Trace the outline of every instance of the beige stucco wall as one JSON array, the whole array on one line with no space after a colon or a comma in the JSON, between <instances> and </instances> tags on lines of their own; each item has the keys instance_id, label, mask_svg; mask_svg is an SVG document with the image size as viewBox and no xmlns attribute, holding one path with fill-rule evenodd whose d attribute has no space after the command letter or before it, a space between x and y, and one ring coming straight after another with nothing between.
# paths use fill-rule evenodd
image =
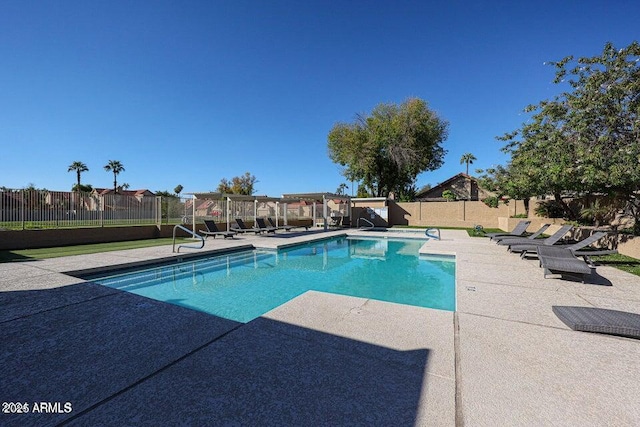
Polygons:
<instances>
[{"instance_id":1,"label":"beige stucco wall","mask_svg":"<svg viewBox=\"0 0 640 427\"><path fill-rule=\"evenodd\" d=\"M500 203L497 208L490 207L481 201L428 202L408 202L390 203L389 210L390 225L429 226L456 227L472 227L479 224L484 227L495 228L499 226L499 218L507 217L525 212L523 201L512 200L508 204Z\"/></svg>"},{"instance_id":2,"label":"beige stucco wall","mask_svg":"<svg viewBox=\"0 0 640 427\"><path fill-rule=\"evenodd\" d=\"M372 222L375 226L382 227L387 227L393 224L390 220L391 218L391 205L393 205L393 201L383 200L371 200L367 201L357 200L352 200L351 221L352 226L357 226L359 218L364 218ZM367 212L367 208L375 209L378 208L384 208L388 206L388 214L387 212L388 219L386 220L378 216L371 217L371 213Z\"/></svg>"},{"instance_id":3,"label":"beige stucco wall","mask_svg":"<svg viewBox=\"0 0 640 427\"><path fill-rule=\"evenodd\" d=\"M153 225L137 226L107 227L55 229L31 230L8 230L0 231L0 250L11 250L66 246L93 243L102 243L162 238L170 238L173 234L174 225L162 225L158 227ZM313 223L309 218L300 220L289 220L287 224L295 226L309 226ZM226 222L216 222L219 230L226 230L227 226ZM180 237L190 237L190 234L178 229L176 235ZM205 229L204 224L196 223L196 231ZM254 222L250 220L244 222L249 227L253 227ZM192 225L187 223L186 227L191 231ZM234 220L231 225L235 224Z\"/></svg>"},{"instance_id":4,"label":"beige stucco wall","mask_svg":"<svg viewBox=\"0 0 640 427\"><path fill-rule=\"evenodd\" d=\"M640 259L640 236L619 236L619 241L617 249L618 249L619 253L638 259Z\"/></svg>"},{"instance_id":5,"label":"beige stucco wall","mask_svg":"<svg viewBox=\"0 0 640 427\"><path fill-rule=\"evenodd\" d=\"M536 217L522 218L500 217L498 223L498 228L506 231L510 231L515 227L517 223L523 220L527 220L531 222L531 223L527 229L528 232L533 232L537 230L544 224L552 224L545 232L546 234L550 234L550 229L552 234L557 229L566 221L561 218L548 218Z\"/></svg>"}]
</instances>

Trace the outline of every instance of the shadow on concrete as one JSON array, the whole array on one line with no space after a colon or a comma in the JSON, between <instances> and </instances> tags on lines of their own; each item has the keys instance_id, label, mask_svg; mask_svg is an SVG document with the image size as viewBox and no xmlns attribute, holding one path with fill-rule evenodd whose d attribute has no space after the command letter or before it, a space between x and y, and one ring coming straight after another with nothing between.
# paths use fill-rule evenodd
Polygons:
<instances>
[{"instance_id":1,"label":"shadow on concrete","mask_svg":"<svg viewBox=\"0 0 640 427\"><path fill-rule=\"evenodd\" d=\"M556 279L568 282L580 283L584 283L585 285L608 286L613 286L613 283L608 279L600 275L594 270L593 270L590 275L584 276L580 274L575 273L559 272L554 272L548 273L555 276L548 276L548 280Z\"/></svg>"},{"instance_id":2,"label":"shadow on concrete","mask_svg":"<svg viewBox=\"0 0 640 427\"><path fill-rule=\"evenodd\" d=\"M613 286L612 282L608 279L598 274L596 270L593 270L591 274L589 275L585 281L585 284L588 284L602 286Z\"/></svg>"},{"instance_id":3,"label":"shadow on concrete","mask_svg":"<svg viewBox=\"0 0 640 427\"><path fill-rule=\"evenodd\" d=\"M0 414L0 424L7 426L74 424L85 425L388 425L414 425L430 350L399 351L263 318L244 324L112 289L108 294L101 293L91 284L69 285L64 292L53 290L0 292L0 305L18 299L54 301L37 303L14 310L21 317L1 322L0 339L3 344L0 356L0 399L5 402L50 402L53 413ZM73 299L73 290L81 293Z\"/></svg>"},{"instance_id":4,"label":"shadow on concrete","mask_svg":"<svg viewBox=\"0 0 640 427\"><path fill-rule=\"evenodd\" d=\"M324 233L326 232L322 229L318 230L300 231L283 232L266 234L261 235L261 237L278 238L284 238L284 239L296 237L313 235L318 234ZM335 230L329 229L330 232Z\"/></svg>"},{"instance_id":5,"label":"shadow on concrete","mask_svg":"<svg viewBox=\"0 0 640 427\"><path fill-rule=\"evenodd\" d=\"M15 253L11 251L0 251L0 263L16 262L35 261L35 259L33 258L18 254Z\"/></svg>"}]
</instances>

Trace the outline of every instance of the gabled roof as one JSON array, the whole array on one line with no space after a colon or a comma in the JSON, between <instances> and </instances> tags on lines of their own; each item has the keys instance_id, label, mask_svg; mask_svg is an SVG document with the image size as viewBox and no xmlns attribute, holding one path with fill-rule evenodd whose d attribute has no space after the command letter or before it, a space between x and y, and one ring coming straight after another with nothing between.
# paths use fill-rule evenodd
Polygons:
<instances>
[{"instance_id":1,"label":"gabled roof","mask_svg":"<svg viewBox=\"0 0 640 427\"><path fill-rule=\"evenodd\" d=\"M302 201L302 200L309 201L314 202L312 201L321 202L324 200L334 200L347 201L351 200L351 197L347 195L340 195L332 193L296 193L294 194L283 194L283 198Z\"/></svg>"},{"instance_id":2,"label":"gabled roof","mask_svg":"<svg viewBox=\"0 0 640 427\"><path fill-rule=\"evenodd\" d=\"M149 195L154 195L156 194L147 189L139 189L137 190L119 190L117 194L121 195L136 196L142 196L146 194ZM92 191L99 195L111 194L115 193L113 189L98 188L94 188Z\"/></svg>"},{"instance_id":3,"label":"gabled roof","mask_svg":"<svg viewBox=\"0 0 640 427\"><path fill-rule=\"evenodd\" d=\"M424 198L428 194L434 192L439 192L440 188L445 188L457 181L461 179L469 180L475 182L477 185L477 179L465 173L458 173L450 178L427 190L418 193L415 197L417 199Z\"/></svg>"}]
</instances>

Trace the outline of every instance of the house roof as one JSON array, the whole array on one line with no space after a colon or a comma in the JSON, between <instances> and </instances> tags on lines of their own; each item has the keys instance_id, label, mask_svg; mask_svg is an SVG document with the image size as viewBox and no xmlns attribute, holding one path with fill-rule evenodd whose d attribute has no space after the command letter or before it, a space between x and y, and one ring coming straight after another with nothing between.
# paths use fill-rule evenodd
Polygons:
<instances>
[{"instance_id":1,"label":"house roof","mask_svg":"<svg viewBox=\"0 0 640 427\"><path fill-rule=\"evenodd\" d=\"M416 194L415 198L420 199L426 197L430 193L434 192L438 192L442 188L447 187L454 182L460 179L464 179L474 181L477 185L477 179L465 173L458 173L450 178L427 190L422 191Z\"/></svg>"},{"instance_id":2,"label":"house roof","mask_svg":"<svg viewBox=\"0 0 640 427\"><path fill-rule=\"evenodd\" d=\"M294 200L302 200L314 202L313 201L321 202L324 200L334 200L347 201L351 200L351 197L347 195L340 195L332 193L297 193L293 194L283 194L283 198Z\"/></svg>"},{"instance_id":3,"label":"house roof","mask_svg":"<svg viewBox=\"0 0 640 427\"><path fill-rule=\"evenodd\" d=\"M137 190L119 190L117 194L124 195L135 196L150 195L154 195L156 194L147 189L139 189ZM94 188L94 192L99 195L110 194L114 193L113 189L98 188Z\"/></svg>"}]
</instances>

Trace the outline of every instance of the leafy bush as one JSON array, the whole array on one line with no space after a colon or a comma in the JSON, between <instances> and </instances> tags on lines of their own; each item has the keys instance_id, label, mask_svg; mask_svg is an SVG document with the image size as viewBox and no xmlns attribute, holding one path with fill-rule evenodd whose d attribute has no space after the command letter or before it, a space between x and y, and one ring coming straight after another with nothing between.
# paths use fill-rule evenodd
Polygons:
<instances>
[{"instance_id":1,"label":"leafy bush","mask_svg":"<svg viewBox=\"0 0 640 427\"><path fill-rule=\"evenodd\" d=\"M445 190L444 192L443 190L442 196L445 200L450 201L455 201L457 198L456 194L453 191L449 190Z\"/></svg>"},{"instance_id":2,"label":"leafy bush","mask_svg":"<svg viewBox=\"0 0 640 427\"><path fill-rule=\"evenodd\" d=\"M520 213L522 214L517 214L510 217L512 218L528 218L528 214L524 213Z\"/></svg>"},{"instance_id":3,"label":"leafy bush","mask_svg":"<svg viewBox=\"0 0 640 427\"><path fill-rule=\"evenodd\" d=\"M488 206L493 208L497 208L499 203L499 201L498 197L492 196L491 196L483 199L482 198L482 202L486 204Z\"/></svg>"},{"instance_id":4,"label":"leafy bush","mask_svg":"<svg viewBox=\"0 0 640 427\"><path fill-rule=\"evenodd\" d=\"M550 218L564 218L564 210L562 206L557 202L553 200L547 200L539 203L535 210L536 215L543 217Z\"/></svg>"}]
</instances>

